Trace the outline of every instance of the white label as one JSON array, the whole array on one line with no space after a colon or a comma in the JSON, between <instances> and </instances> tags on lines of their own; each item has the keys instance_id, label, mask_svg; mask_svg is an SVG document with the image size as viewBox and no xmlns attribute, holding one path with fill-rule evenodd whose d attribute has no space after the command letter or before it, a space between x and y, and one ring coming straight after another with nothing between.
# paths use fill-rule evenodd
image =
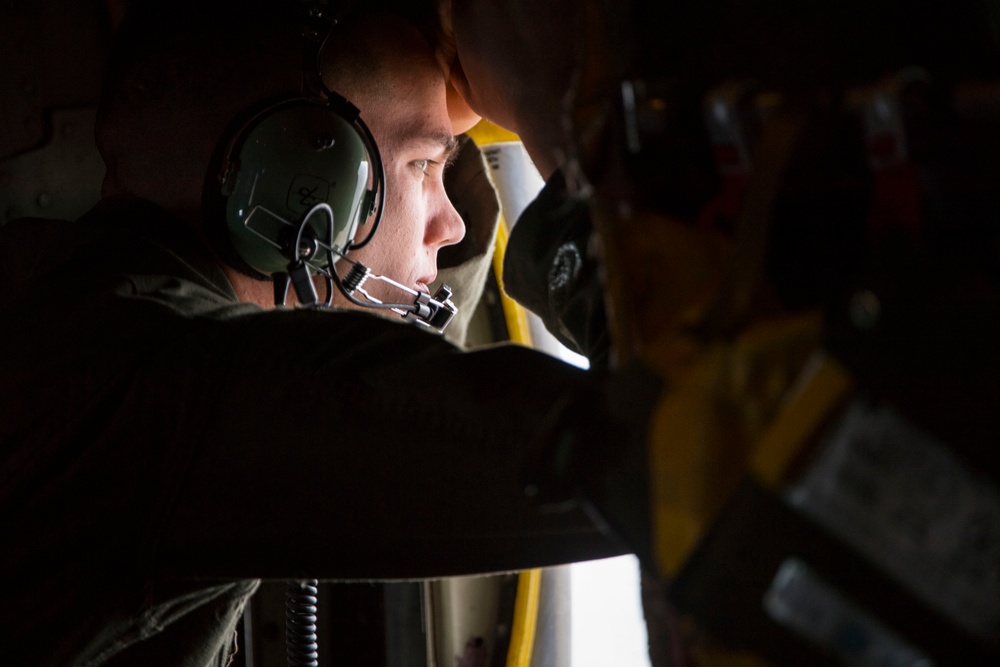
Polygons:
<instances>
[{"instance_id":1,"label":"white label","mask_svg":"<svg viewBox=\"0 0 1000 667\"><path fill-rule=\"evenodd\" d=\"M492 143L484 146L483 153L490 168L489 174L500 201L502 212L508 226L512 228L523 211L535 198L544 186L544 181L528 155L522 143L518 141Z\"/></svg>"},{"instance_id":2,"label":"white label","mask_svg":"<svg viewBox=\"0 0 1000 667\"><path fill-rule=\"evenodd\" d=\"M995 484L971 474L946 448L887 408L871 408L857 402L827 437L818 459L801 481L786 492L786 502L822 525L922 599L974 634L993 642L1000 631L1000 494Z\"/></svg>"},{"instance_id":3,"label":"white label","mask_svg":"<svg viewBox=\"0 0 1000 667\"><path fill-rule=\"evenodd\" d=\"M782 563L763 599L764 609L772 619L832 652L845 664L858 667L934 667L932 661L846 597L797 559L790 559Z\"/></svg>"}]
</instances>

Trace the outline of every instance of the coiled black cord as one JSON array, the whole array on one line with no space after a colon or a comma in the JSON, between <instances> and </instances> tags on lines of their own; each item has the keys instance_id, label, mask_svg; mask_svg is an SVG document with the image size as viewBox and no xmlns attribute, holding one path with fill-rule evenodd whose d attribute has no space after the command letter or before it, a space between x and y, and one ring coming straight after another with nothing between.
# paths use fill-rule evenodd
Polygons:
<instances>
[{"instance_id":1,"label":"coiled black cord","mask_svg":"<svg viewBox=\"0 0 1000 667\"><path fill-rule=\"evenodd\" d=\"M349 292L353 292L359 287L367 272L363 265L359 264L353 264L342 280L342 283L345 289Z\"/></svg>"},{"instance_id":2,"label":"coiled black cord","mask_svg":"<svg viewBox=\"0 0 1000 667\"><path fill-rule=\"evenodd\" d=\"M286 648L288 667L318 667L317 616L318 580L305 580L303 581L289 581L286 596Z\"/></svg>"}]
</instances>

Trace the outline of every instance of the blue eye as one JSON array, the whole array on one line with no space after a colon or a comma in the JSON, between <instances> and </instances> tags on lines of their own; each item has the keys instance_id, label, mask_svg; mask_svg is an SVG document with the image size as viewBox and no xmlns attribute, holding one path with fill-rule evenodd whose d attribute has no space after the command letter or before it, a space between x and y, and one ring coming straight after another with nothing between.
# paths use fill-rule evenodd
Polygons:
<instances>
[{"instance_id":1,"label":"blue eye","mask_svg":"<svg viewBox=\"0 0 1000 667\"><path fill-rule=\"evenodd\" d=\"M413 165L423 172L426 173L432 161L425 159L422 160L417 160L413 162Z\"/></svg>"}]
</instances>

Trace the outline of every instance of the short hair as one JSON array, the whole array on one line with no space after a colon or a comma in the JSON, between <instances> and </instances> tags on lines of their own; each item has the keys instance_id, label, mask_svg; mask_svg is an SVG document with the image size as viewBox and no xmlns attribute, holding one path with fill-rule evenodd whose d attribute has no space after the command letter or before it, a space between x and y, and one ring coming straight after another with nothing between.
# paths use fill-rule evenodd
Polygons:
<instances>
[{"instance_id":1,"label":"short hair","mask_svg":"<svg viewBox=\"0 0 1000 667\"><path fill-rule=\"evenodd\" d=\"M302 0L132 0L122 23L114 37L103 81L100 109L101 118L122 113L141 118L143 107L169 97L172 102L200 106L215 96L252 87L253 80L289 72L289 63L298 69L303 52L300 41L308 4ZM364 15L385 12L396 15L415 26L432 45L438 36L437 3L433 0L334 0L327 11L342 19L325 46L321 67L339 78L369 78L378 71L377 35L360 35L351 30L352 23Z\"/></svg>"}]
</instances>

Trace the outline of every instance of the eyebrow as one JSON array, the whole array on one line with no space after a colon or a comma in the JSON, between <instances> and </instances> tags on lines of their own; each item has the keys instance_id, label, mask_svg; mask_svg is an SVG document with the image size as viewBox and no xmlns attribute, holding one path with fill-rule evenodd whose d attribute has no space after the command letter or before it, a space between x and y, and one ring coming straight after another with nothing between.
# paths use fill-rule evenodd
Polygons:
<instances>
[{"instance_id":1,"label":"eyebrow","mask_svg":"<svg viewBox=\"0 0 1000 667\"><path fill-rule=\"evenodd\" d=\"M457 156L459 149L459 143L457 139L449 133L443 132L428 132L420 138L441 145L445 154L444 164L451 164Z\"/></svg>"},{"instance_id":2,"label":"eyebrow","mask_svg":"<svg viewBox=\"0 0 1000 667\"><path fill-rule=\"evenodd\" d=\"M460 146L458 139L449 132L442 129L424 128L410 128L410 130L401 132L403 142L409 144L431 144L441 146L444 157L443 163L448 164L452 163L458 154Z\"/></svg>"}]
</instances>

